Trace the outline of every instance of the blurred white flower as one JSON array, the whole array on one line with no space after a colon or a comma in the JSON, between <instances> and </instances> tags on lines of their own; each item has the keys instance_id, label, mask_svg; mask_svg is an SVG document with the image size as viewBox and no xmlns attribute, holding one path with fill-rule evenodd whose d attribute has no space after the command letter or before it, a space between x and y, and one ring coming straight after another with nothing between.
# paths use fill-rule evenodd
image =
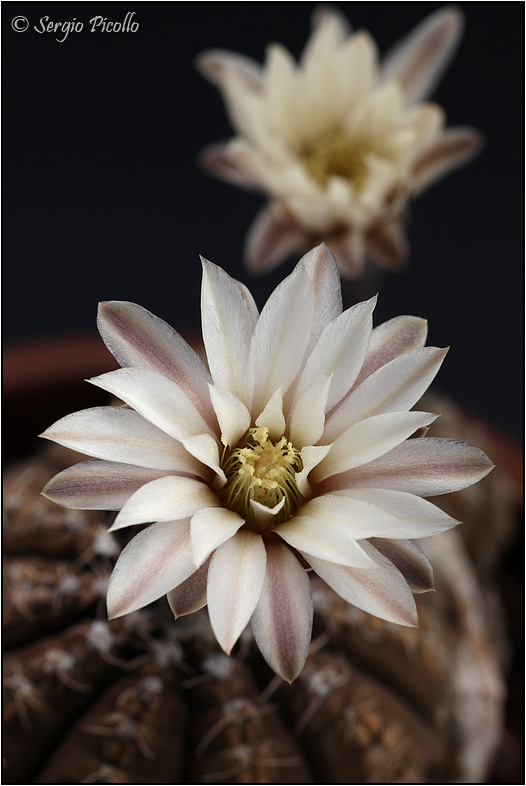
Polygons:
<instances>
[{"instance_id":1,"label":"blurred white flower","mask_svg":"<svg viewBox=\"0 0 526 786\"><path fill-rule=\"evenodd\" d=\"M205 149L200 157L205 168L217 176L238 185L263 191L271 200L258 215L246 239L246 263L253 272L264 272L279 264L290 252L303 252L324 239L336 256L343 278L360 278L366 257L387 268L400 268L409 253L404 230L408 203L441 176L470 159L480 148L481 136L471 128L445 128L445 114L438 105L421 101L428 94L451 59L461 34L462 16L458 10L448 7L432 14L379 63L376 44L366 31L350 34L345 19L334 11L323 10L314 15L314 29L298 65L282 45L269 45L264 67L240 55L213 49L198 56L198 69L221 89L236 137Z\"/></svg>"},{"instance_id":2,"label":"blurred white flower","mask_svg":"<svg viewBox=\"0 0 526 786\"><path fill-rule=\"evenodd\" d=\"M108 593L108 612L112 618L134 611L166 594L176 618L207 605L212 627L221 647L229 653L249 621L259 647L272 668L286 680L293 681L303 666L310 640L313 610L308 565L346 600L377 616L404 625L417 625L413 593L432 588L432 570L422 551L409 539L439 532L457 523L422 497L458 490L482 478L493 466L480 450L456 440L408 437L427 428L436 415L409 410L426 390L441 364L447 350L425 347L426 321L415 317L398 317L372 330L374 298L342 312L338 268L325 245L310 251L270 297L260 315L248 289L211 263L203 260L202 323L208 366L171 327L135 303L102 302L97 323L103 339L123 368L89 380L123 401L127 407L97 407L68 415L49 428L42 436L98 459L78 464L56 475L43 491L51 500L73 508L120 510L111 530L152 521L124 547L112 575Z\"/></svg>"}]
</instances>

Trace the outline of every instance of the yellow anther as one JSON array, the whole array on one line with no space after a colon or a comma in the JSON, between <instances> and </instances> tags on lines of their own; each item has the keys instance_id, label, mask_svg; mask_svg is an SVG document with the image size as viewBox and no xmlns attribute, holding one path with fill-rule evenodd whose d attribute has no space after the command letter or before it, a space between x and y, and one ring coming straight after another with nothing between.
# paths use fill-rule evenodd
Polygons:
<instances>
[{"instance_id":1,"label":"yellow anther","mask_svg":"<svg viewBox=\"0 0 526 786\"><path fill-rule=\"evenodd\" d=\"M243 444L233 450L222 465L228 481L221 492L221 499L225 506L245 517L248 525L254 517L250 500L254 500L270 508L274 507L285 497L285 503L276 518L276 524L290 517L302 499L296 484L295 476L302 468L302 463L299 453L284 435L276 444L271 441L267 428L262 427L249 430Z\"/></svg>"}]
</instances>

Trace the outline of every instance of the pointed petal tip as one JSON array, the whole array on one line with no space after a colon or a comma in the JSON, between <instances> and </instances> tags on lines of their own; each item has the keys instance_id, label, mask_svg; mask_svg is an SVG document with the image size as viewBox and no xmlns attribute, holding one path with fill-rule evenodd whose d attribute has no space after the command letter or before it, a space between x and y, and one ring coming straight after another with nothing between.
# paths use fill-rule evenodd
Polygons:
<instances>
[{"instance_id":1,"label":"pointed petal tip","mask_svg":"<svg viewBox=\"0 0 526 786\"><path fill-rule=\"evenodd\" d=\"M283 679L283 681L291 685L293 681L295 681L303 669L304 665L303 663L300 668L296 670L292 673L288 673L282 670L274 669L276 674Z\"/></svg>"},{"instance_id":2,"label":"pointed petal tip","mask_svg":"<svg viewBox=\"0 0 526 786\"><path fill-rule=\"evenodd\" d=\"M218 74L218 69L216 59L216 50L212 49L207 49L195 56L193 60L193 66L200 74L214 84L217 84Z\"/></svg>"},{"instance_id":3,"label":"pointed petal tip","mask_svg":"<svg viewBox=\"0 0 526 786\"><path fill-rule=\"evenodd\" d=\"M418 613L416 608L416 604L413 604L413 609L405 609L405 616L400 615L394 624L397 624L406 627L419 628Z\"/></svg>"},{"instance_id":4,"label":"pointed petal tip","mask_svg":"<svg viewBox=\"0 0 526 786\"><path fill-rule=\"evenodd\" d=\"M106 608L108 621L116 619L122 616L127 612L124 611L120 611L114 608L110 598L107 598Z\"/></svg>"},{"instance_id":5,"label":"pointed petal tip","mask_svg":"<svg viewBox=\"0 0 526 786\"><path fill-rule=\"evenodd\" d=\"M465 15L463 11L459 5L453 3L445 6L440 10L443 15L443 20L444 24L448 24L452 27L461 27L464 25Z\"/></svg>"},{"instance_id":6,"label":"pointed petal tip","mask_svg":"<svg viewBox=\"0 0 526 786\"><path fill-rule=\"evenodd\" d=\"M44 497L50 501L62 507L69 507L58 499L55 498L51 488L54 478L52 478L44 487L40 493L40 495Z\"/></svg>"}]
</instances>

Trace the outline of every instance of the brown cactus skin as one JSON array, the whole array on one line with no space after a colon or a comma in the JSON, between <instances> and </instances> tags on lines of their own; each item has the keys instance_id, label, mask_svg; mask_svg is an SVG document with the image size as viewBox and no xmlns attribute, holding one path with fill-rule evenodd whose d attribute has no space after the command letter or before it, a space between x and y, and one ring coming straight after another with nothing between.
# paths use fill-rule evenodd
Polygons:
<instances>
[{"instance_id":1,"label":"brown cactus skin","mask_svg":"<svg viewBox=\"0 0 526 786\"><path fill-rule=\"evenodd\" d=\"M72 771L84 773L83 782L115 782L153 783L175 782L182 767L182 742L186 711L179 688L179 675L172 669L150 663L124 676L119 676L100 696L97 701L85 714L82 720L65 736L37 779L37 783L68 783Z\"/></svg>"},{"instance_id":2,"label":"brown cactus skin","mask_svg":"<svg viewBox=\"0 0 526 786\"><path fill-rule=\"evenodd\" d=\"M247 630L230 659L220 651L210 630L206 610L174 622L164 598L146 609L108 623L105 617L105 591L114 558L122 545L106 537L107 521L97 513L61 509L38 494L46 481L62 467L81 457L54 446L42 455L15 466L7 475L4 494L5 568L4 750L6 783L416 783L484 781L488 776L502 727L504 642L498 600L484 581L495 569L512 531L517 509L506 474L493 473L480 483L477 495L468 491L434 499L464 521L456 530L420 542L435 567L436 592L417 596L420 629L404 628L379 620L349 605L313 576L315 615L312 648L303 671L291 687L274 676L260 656ZM450 404L448 435L466 439L464 423ZM491 446L477 443L491 455Z\"/></svg>"}]
</instances>

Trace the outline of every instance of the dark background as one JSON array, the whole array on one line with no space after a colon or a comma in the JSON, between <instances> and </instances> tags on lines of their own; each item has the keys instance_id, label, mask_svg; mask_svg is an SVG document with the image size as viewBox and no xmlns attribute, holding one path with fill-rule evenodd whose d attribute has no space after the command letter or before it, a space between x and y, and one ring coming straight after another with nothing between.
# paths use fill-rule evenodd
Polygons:
<instances>
[{"instance_id":1,"label":"dark background","mask_svg":"<svg viewBox=\"0 0 526 786\"><path fill-rule=\"evenodd\" d=\"M61 3L3 2L4 198L3 330L5 342L94 330L97 300L118 299L137 301L183 331L199 329L200 252L225 268L253 289L260 306L294 263L294 259L264 278L253 279L242 269L243 238L263 198L213 179L197 169L195 158L203 146L231 135L219 93L194 70L193 58L209 46L233 49L262 61L267 41L280 41L298 57L308 34L313 3L293 2ZM472 125L485 133L487 144L479 159L440 182L413 205L410 238L413 258L406 272L383 277L376 322L408 312L429 318L429 344L453 346L439 376L440 386L459 402L512 435L522 436L523 328L523 4L515 2L459 3L467 18L464 38L455 60L433 96L445 107L450 125ZM383 52L441 3L356 2L338 4L355 26L369 28ZM88 20L98 13L114 21L124 20L127 11L134 11L140 29L135 33L90 33ZM46 14L53 21L81 20L85 29L58 43L54 34L38 34L33 28ZM25 33L13 32L10 21L22 14L31 24Z\"/></svg>"}]
</instances>

